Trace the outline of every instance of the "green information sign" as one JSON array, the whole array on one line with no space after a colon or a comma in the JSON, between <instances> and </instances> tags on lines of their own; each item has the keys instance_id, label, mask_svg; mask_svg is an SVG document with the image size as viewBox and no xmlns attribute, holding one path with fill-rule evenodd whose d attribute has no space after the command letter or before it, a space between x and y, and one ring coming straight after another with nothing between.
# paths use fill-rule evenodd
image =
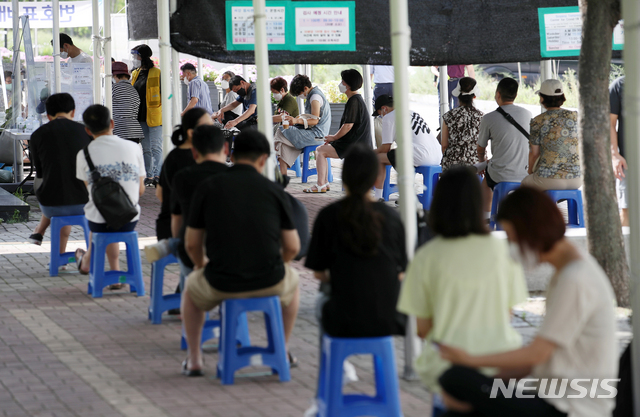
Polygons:
<instances>
[{"instance_id":1,"label":"green information sign","mask_svg":"<svg viewBox=\"0 0 640 417\"><path fill-rule=\"evenodd\" d=\"M582 26L582 20L578 5L572 7L540 8L538 10L540 33L541 56L548 58L570 56L579 56L581 44ZM622 21L616 27L614 31L613 50L622 50L624 41L624 31Z\"/></svg>"},{"instance_id":2,"label":"green information sign","mask_svg":"<svg viewBox=\"0 0 640 417\"><path fill-rule=\"evenodd\" d=\"M355 51L355 1L315 1L303 2L277 1L267 1L266 5L268 48L272 50L311 51ZM253 7L251 1L226 1L226 33L228 50L254 50L255 38L253 16Z\"/></svg>"}]
</instances>

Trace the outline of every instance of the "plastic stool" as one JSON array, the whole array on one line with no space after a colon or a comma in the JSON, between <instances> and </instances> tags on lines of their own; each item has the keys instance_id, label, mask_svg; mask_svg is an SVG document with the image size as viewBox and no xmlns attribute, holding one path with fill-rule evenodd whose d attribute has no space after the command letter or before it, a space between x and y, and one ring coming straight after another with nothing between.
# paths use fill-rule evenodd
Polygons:
<instances>
[{"instance_id":1,"label":"plastic stool","mask_svg":"<svg viewBox=\"0 0 640 417\"><path fill-rule=\"evenodd\" d=\"M295 164L291 167L289 169L294 171L297 178L301 176L301 169L300 160L300 156L298 156L298 157L294 163Z\"/></svg>"},{"instance_id":2,"label":"plastic stool","mask_svg":"<svg viewBox=\"0 0 640 417\"><path fill-rule=\"evenodd\" d=\"M423 182L425 189L422 194L418 194L418 198L422 205L424 210L429 210L433 197L435 187L439 179L439 176L442 172L442 166L420 166L415 168L416 172L423 175Z\"/></svg>"},{"instance_id":3,"label":"plastic stool","mask_svg":"<svg viewBox=\"0 0 640 417\"><path fill-rule=\"evenodd\" d=\"M251 345L247 318L245 313L238 316L237 324L236 343L242 346L247 347ZM201 346L206 341L219 337L221 320L206 320L203 328L201 340ZM181 350L187 350L188 346L184 332L184 327L181 339ZM217 328L219 332L215 332Z\"/></svg>"},{"instance_id":4,"label":"plastic stool","mask_svg":"<svg viewBox=\"0 0 640 417\"><path fill-rule=\"evenodd\" d=\"M152 324L161 324L163 312L172 309L180 308L181 297L180 293L175 294L163 295L163 285L164 271L167 265L178 263L176 258L170 254L151 264L151 275L150 304L148 310L148 317Z\"/></svg>"},{"instance_id":5,"label":"plastic stool","mask_svg":"<svg viewBox=\"0 0 640 417\"><path fill-rule=\"evenodd\" d=\"M584 228L585 226L584 213L582 195L580 190L547 190L546 192L556 204L559 200L567 200L568 208L568 227L575 227Z\"/></svg>"},{"instance_id":6,"label":"plastic stool","mask_svg":"<svg viewBox=\"0 0 640 417\"><path fill-rule=\"evenodd\" d=\"M324 335L322 342L322 352L318 386L318 417L343 417L362 416L395 417L402 416L399 395L398 375L396 370L395 351L392 337L362 338L335 338ZM343 394L343 363L349 356L358 354L373 354L374 360L376 395L372 397L362 394Z\"/></svg>"},{"instance_id":7,"label":"plastic stool","mask_svg":"<svg viewBox=\"0 0 640 417\"><path fill-rule=\"evenodd\" d=\"M447 411L444 405L443 399L442 399L441 395L433 393L432 398L432 402L433 406L432 411L432 417L442 417L446 412Z\"/></svg>"},{"instance_id":8,"label":"plastic stool","mask_svg":"<svg viewBox=\"0 0 640 417\"><path fill-rule=\"evenodd\" d=\"M270 297L225 300L222 304L220 309L221 319L221 332L217 373L223 385L234 384L234 371L252 365L266 365L279 374L281 383L291 380L285 341L283 321L279 296ZM243 346L237 349L236 343L237 339L238 319L240 315L249 311L260 311L264 312L266 330L268 341L268 347Z\"/></svg>"},{"instance_id":9,"label":"plastic stool","mask_svg":"<svg viewBox=\"0 0 640 417\"><path fill-rule=\"evenodd\" d=\"M496 221L496 217L498 210L500 202L510 193L516 189L520 187L521 184L517 182L500 182L494 187L493 194L491 211L490 216L490 229L501 230L499 226Z\"/></svg>"},{"instance_id":10,"label":"plastic stool","mask_svg":"<svg viewBox=\"0 0 640 417\"><path fill-rule=\"evenodd\" d=\"M383 188L383 198L385 201L389 201L389 198L391 194L398 192L398 185L396 184L392 184L390 183L391 165L387 165L386 168L386 174L384 183Z\"/></svg>"},{"instance_id":11,"label":"plastic stool","mask_svg":"<svg viewBox=\"0 0 640 417\"><path fill-rule=\"evenodd\" d=\"M62 227L66 226L77 225L83 227L85 236L86 247L89 248L89 240L90 232L87 219L84 215L76 215L72 216L57 216L51 217L51 247L49 267L49 276L57 276L58 274L59 267L75 262L75 253L73 252L60 253L60 234Z\"/></svg>"},{"instance_id":12,"label":"plastic stool","mask_svg":"<svg viewBox=\"0 0 640 417\"><path fill-rule=\"evenodd\" d=\"M109 285L120 283L129 285L131 292L136 292L138 296L145 296L144 284L142 276L140 253L138 245L138 233L134 231L129 232L103 233L93 233L91 245L91 255L90 278L88 286L88 291L95 299L103 296L103 288ZM120 271L104 271L105 258L107 244L122 242L126 243L126 253L128 268L128 272Z\"/></svg>"},{"instance_id":13,"label":"plastic stool","mask_svg":"<svg viewBox=\"0 0 640 417\"><path fill-rule=\"evenodd\" d=\"M307 183L309 177L313 175L317 175L317 168L309 168L309 159L311 152L314 152L319 145L306 146L303 150L302 169L302 183ZM330 158L327 158L328 170L327 176L328 182L333 182L333 178L330 160Z\"/></svg>"}]
</instances>

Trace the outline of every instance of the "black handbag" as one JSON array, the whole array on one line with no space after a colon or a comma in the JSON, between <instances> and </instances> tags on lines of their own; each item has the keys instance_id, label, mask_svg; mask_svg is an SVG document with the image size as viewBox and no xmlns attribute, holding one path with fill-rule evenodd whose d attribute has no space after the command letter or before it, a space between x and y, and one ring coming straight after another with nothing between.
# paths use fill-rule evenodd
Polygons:
<instances>
[{"instance_id":1,"label":"black handbag","mask_svg":"<svg viewBox=\"0 0 640 417\"><path fill-rule=\"evenodd\" d=\"M115 230L120 229L138 215L138 211L121 185L110 177L101 175L95 167L89 154L87 145L84 149L84 154L89 167L93 183L91 194L92 201L106 222L108 228Z\"/></svg>"}]
</instances>

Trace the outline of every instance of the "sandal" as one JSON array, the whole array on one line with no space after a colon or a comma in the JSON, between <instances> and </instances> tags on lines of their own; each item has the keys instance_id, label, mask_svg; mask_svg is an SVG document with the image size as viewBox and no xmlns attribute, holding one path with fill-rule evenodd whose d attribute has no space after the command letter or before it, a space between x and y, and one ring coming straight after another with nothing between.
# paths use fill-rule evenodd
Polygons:
<instances>
[{"instance_id":1,"label":"sandal","mask_svg":"<svg viewBox=\"0 0 640 417\"><path fill-rule=\"evenodd\" d=\"M288 353L288 359L290 367L290 368L294 368L298 367L298 359L289 352Z\"/></svg>"},{"instance_id":2,"label":"sandal","mask_svg":"<svg viewBox=\"0 0 640 417\"><path fill-rule=\"evenodd\" d=\"M78 270L80 274L84 275L88 275L90 271L85 271L81 269L82 261L83 258L86 253L86 251L80 248L78 248L75 252L75 257Z\"/></svg>"},{"instance_id":3,"label":"sandal","mask_svg":"<svg viewBox=\"0 0 640 417\"><path fill-rule=\"evenodd\" d=\"M120 283L116 283L118 284L112 284L108 286L109 290L119 290L123 288L124 284Z\"/></svg>"},{"instance_id":4,"label":"sandal","mask_svg":"<svg viewBox=\"0 0 640 417\"><path fill-rule=\"evenodd\" d=\"M322 186L318 184L314 185L311 187L303 190L304 193L327 193L329 184L328 183L323 185Z\"/></svg>"},{"instance_id":5,"label":"sandal","mask_svg":"<svg viewBox=\"0 0 640 417\"><path fill-rule=\"evenodd\" d=\"M200 369L195 369L189 370L188 367L188 359L185 359L182 363L182 374L189 377L197 377L204 376L204 372Z\"/></svg>"}]
</instances>

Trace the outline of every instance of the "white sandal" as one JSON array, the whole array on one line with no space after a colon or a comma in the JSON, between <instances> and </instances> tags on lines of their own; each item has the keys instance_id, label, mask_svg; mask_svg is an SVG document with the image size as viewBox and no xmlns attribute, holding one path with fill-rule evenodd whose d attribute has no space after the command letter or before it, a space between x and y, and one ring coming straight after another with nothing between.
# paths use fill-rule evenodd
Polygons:
<instances>
[{"instance_id":1,"label":"white sandal","mask_svg":"<svg viewBox=\"0 0 640 417\"><path fill-rule=\"evenodd\" d=\"M323 185L316 184L309 188L303 190L304 193L326 193L328 188L329 183L327 183Z\"/></svg>"}]
</instances>

